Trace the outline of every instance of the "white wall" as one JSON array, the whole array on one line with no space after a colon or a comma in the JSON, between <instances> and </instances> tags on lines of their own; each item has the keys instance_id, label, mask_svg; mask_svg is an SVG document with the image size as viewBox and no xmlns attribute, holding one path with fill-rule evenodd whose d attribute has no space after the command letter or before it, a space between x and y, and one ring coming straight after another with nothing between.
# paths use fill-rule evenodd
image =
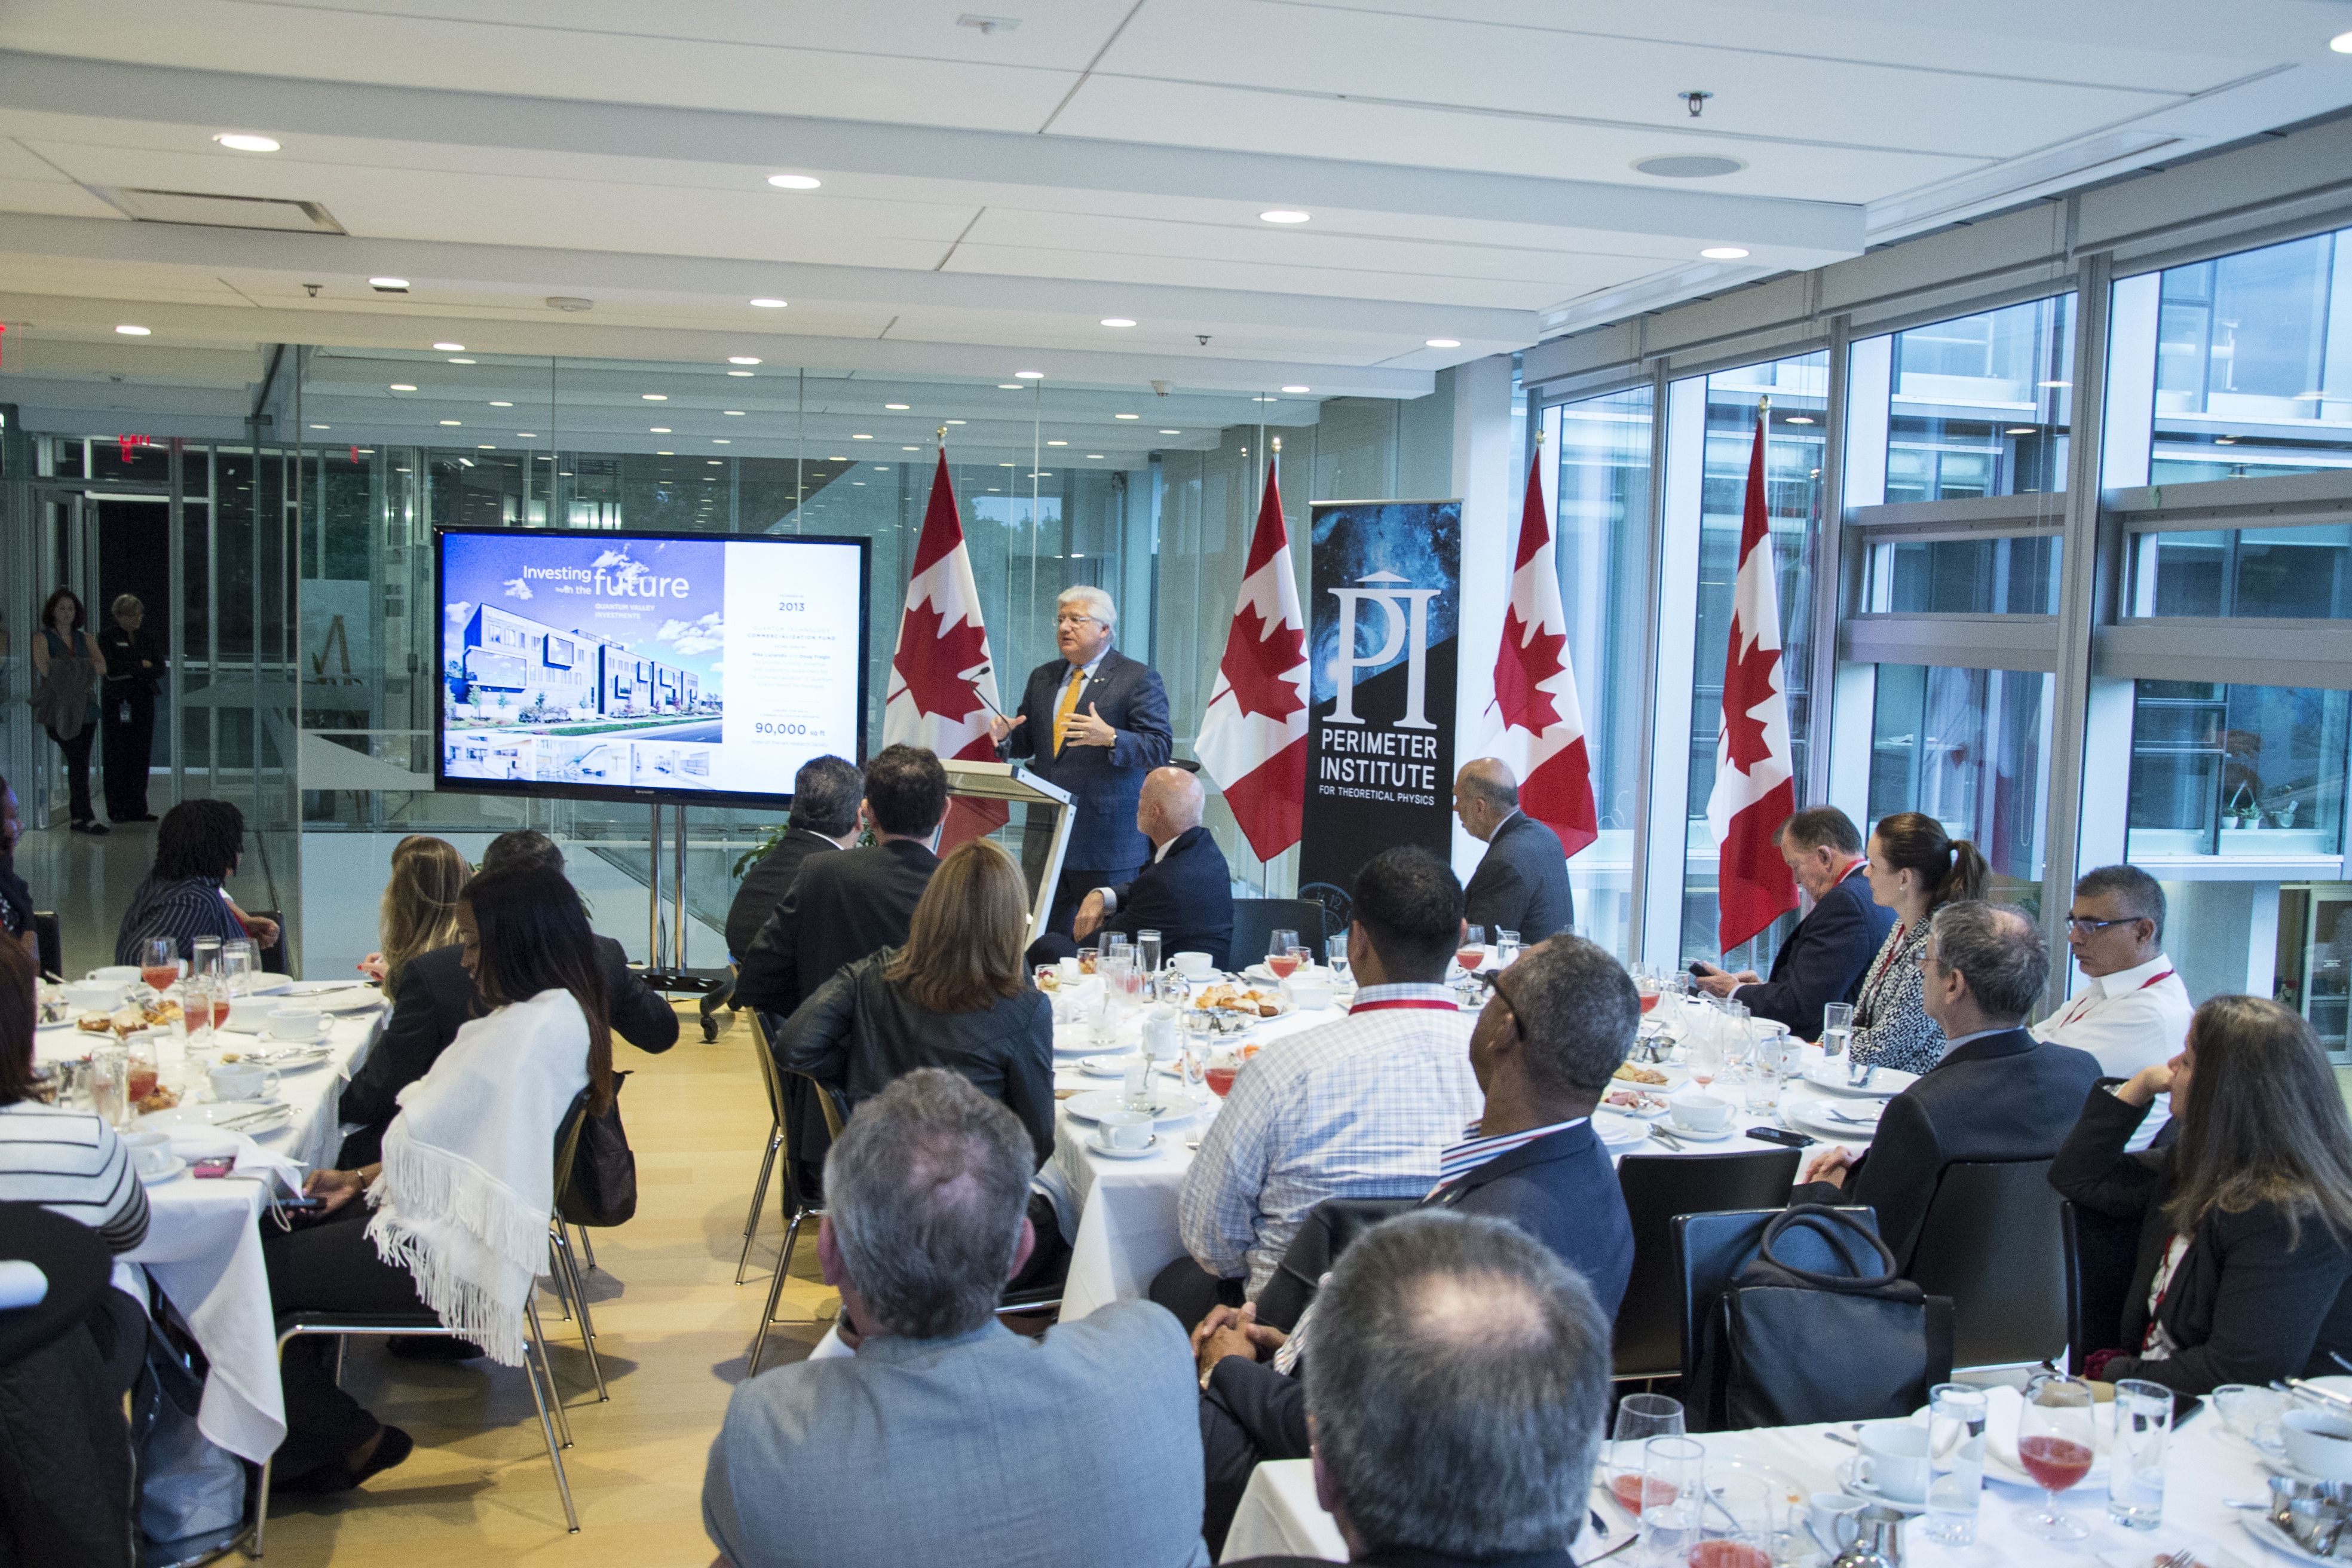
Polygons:
<instances>
[{"instance_id":1,"label":"white wall","mask_svg":"<svg viewBox=\"0 0 2352 1568\"><path fill-rule=\"evenodd\" d=\"M1449 495L1463 499L1454 748L1457 766L1481 754L1487 707L1494 698L1493 670L1508 592L1525 478L1515 470L1518 454L1512 415L1512 365L1509 356L1494 356L1456 367L1450 373L1453 396L1453 458ZM1453 827L1453 865L1466 885L1486 847L1463 830L1457 819ZM1442 783L1450 795L1451 779Z\"/></svg>"}]
</instances>

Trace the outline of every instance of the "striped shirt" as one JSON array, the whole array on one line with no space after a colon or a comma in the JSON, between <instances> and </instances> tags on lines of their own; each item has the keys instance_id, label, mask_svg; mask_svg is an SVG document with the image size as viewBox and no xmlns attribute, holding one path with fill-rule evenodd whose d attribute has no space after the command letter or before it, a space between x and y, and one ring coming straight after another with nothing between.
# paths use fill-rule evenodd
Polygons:
<instances>
[{"instance_id":1,"label":"striped shirt","mask_svg":"<svg viewBox=\"0 0 2352 1568\"><path fill-rule=\"evenodd\" d=\"M142 942L148 938L172 937L182 959L192 957L190 940L199 936L217 936L225 942L248 935L230 909L226 895L215 879L199 877L166 880L151 876L139 886L119 928L115 962L119 964L140 964Z\"/></svg>"},{"instance_id":2,"label":"striped shirt","mask_svg":"<svg viewBox=\"0 0 2352 1568\"><path fill-rule=\"evenodd\" d=\"M1464 1141L1450 1146L1442 1152L1438 1185L1442 1186L1525 1144L1587 1122L1590 1118L1580 1117L1523 1131L1487 1137L1480 1136L1481 1122L1474 1122L1465 1128Z\"/></svg>"},{"instance_id":3,"label":"striped shirt","mask_svg":"<svg viewBox=\"0 0 2352 1568\"><path fill-rule=\"evenodd\" d=\"M1442 1151L1484 1107L1469 1062L1467 1046L1477 1015L1454 1007L1452 991L1439 984L1361 987L1352 1015L1272 1043L1242 1068L1182 1184L1179 1202L1180 1234L1190 1254L1213 1274L1248 1276L1247 1295L1254 1299L1270 1278L1309 1209L1327 1197L1423 1196L1437 1180ZM1444 1006L1367 1010L1368 1004L1439 1001Z\"/></svg>"},{"instance_id":4,"label":"striped shirt","mask_svg":"<svg viewBox=\"0 0 2352 1568\"><path fill-rule=\"evenodd\" d=\"M144 1189L131 1166L127 1148L97 1114L25 1101L0 1107L0 1201L33 1203L93 1228L114 1253L129 1252L144 1239L150 1221Z\"/></svg>"}]
</instances>

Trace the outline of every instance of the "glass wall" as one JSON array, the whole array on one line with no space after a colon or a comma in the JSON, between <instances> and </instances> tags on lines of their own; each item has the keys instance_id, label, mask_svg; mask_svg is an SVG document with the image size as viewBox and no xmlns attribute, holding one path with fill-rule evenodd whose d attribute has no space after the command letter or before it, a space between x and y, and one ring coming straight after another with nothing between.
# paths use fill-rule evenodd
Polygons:
<instances>
[{"instance_id":1,"label":"glass wall","mask_svg":"<svg viewBox=\"0 0 2352 1568\"><path fill-rule=\"evenodd\" d=\"M2352 692L2176 681L2140 680L2135 693L2128 857L2135 863L2180 857L2316 857L2341 855L2348 721L2352 713Z\"/></svg>"},{"instance_id":2,"label":"glass wall","mask_svg":"<svg viewBox=\"0 0 2352 1568\"><path fill-rule=\"evenodd\" d=\"M2302 527L2139 533L2131 537L2131 615L2141 616L2188 616L2337 619L2352 617L2352 525L2320 524Z\"/></svg>"},{"instance_id":3,"label":"glass wall","mask_svg":"<svg viewBox=\"0 0 2352 1568\"><path fill-rule=\"evenodd\" d=\"M2072 409L2073 295L2063 295L1927 325L1894 334L1884 499L1887 502L1971 499L2063 489Z\"/></svg>"},{"instance_id":4,"label":"glass wall","mask_svg":"<svg viewBox=\"0 0 2352 1568\"><path fill-rule=\"evenodd\" d=\"M1990 896L2040 910L2053 678L2047 673L1883 664L1876 667L1867 814L1871 823L1895 812L1918 811L1937 819L1949 837L1971 841L1989 862L1994 879Z\"/></svg>"},{"instance_id":5,"label":"glass wall","mask_svg":"<svg viewBox=\"0 0 2352 1568\"><path fill-rule=\"evenodd\" d=\"M2056 608L2063 541L2053 535L1954 540L1896 540L1869 545L1868 587L1864 608L1873 613L2052 614Z\"/></svg>"}]
</instances>

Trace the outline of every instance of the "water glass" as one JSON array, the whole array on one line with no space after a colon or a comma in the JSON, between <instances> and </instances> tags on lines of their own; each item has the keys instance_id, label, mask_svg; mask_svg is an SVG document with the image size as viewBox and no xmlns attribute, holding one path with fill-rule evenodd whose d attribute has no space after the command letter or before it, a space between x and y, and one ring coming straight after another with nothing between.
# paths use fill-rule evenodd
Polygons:
<instances>
[{"instance_id":1,"label":"water glass","mask_svg":"<svg viewBox=\"0 0 2352 1568\"><path fill-rule=\"evenodd\" d=\"M1122 1104L1129 1111L1150 1112L1154 1107L1151 1079L1153 1062L1147 1046L1141 1047L1124 1059Z\"/></svg>"},{"instance_id":2,"label":"water glass","mask_svg":"<svg viewBox=\"0 0 2352 1568\"><path fill-rule=\"evenodd\" d=\"M2112 1521L2135 1529L2152 1530L2162 1522L2165 1483L2165 1458L2175 1396L2167 1386L2144 1380L2122 1380L2116 1384L2114 1447L2110 1458L2107 1511Z\"/></svg>"},{"instance_id":3,"label":"water glass","mask_svg":"<svg viewBox=\"0 0 2352 1568\"><path fill-rule=\"evenodd\" d=\"M1521 933L1515 930L1496 928L1496 960L1498 967L1507 967L1517 959L1522 948Z\"/></svg>"},{"instance_id":4,"label":"water glass","mask_svg":"<svg viewBox=\"0 0 2352 1568\"><path fill-rule=\"evenodd\" d=\"M208 975L218 971L223 939L208 935L195 937L190 940L190 952L189 973L195 976Z\"/></svg>"},{"instance_id":5,"label":"water glass","mask_svg":"<svg viewBox=\"0 0 2352 1568\"><path fill-rule=\"evenodd\" d=\"M1930 1390L1929 1479L1925 1531L1928 1539L1943 1545L1965 1546L1974 1543L1976 1521L1983 1488L1983 1455L1988 1398L1982 1387L1944 1383Z\"/></svg>"},{"instance_id":6,"label":"water glass","mask_svg":"<svg viewBox=\"0 0 2352 1568\"><path fill-rule=\"evenodd\" d=\"M89 1080L90 1108L100 1118L119 1130L128 1128L132 1113L127 1092L130 1053L119 1043L94 1047L89 1056Z\"/></svg>"},{"instance_id":7,"label":"water glass","mask_svg":"<svg viewBox=\"0 0 2352 1568\"><path fill-rule=\"evenodd\" d=\"M1707 1516L1704 1447L1687 1436L1662 1436L1650 1439L1643 1447L1643 1464L1635 1494L1640 1501L1640 1537L1646 1558L1657 1564L1683 1563L1702 1540Z\"/></svg>"},{"instance_id":8,"label":"water glass","mask_svg":"<svg viewBox=\"0 0 2352 1568\"><path fill-rule=\"evenodd\" d=\"M1327 938L1326 946L1327 962L1333 972L1335 979L1342 984L1347 983L1349 976L1348 936L1344 933Z\"/></svg>"},{"instance_id":9,"label":"water glass","mask_svg":"<svg viewBox=\"0 0 2352 1568\"><path fill-rule=\"evenodd\" d=\"M1116 1045L1121 1012L1118 998L1107 990L1091 1009L1087 1019L1091 1042L1098 1052L1108 1052Z\"/></svg>"},{"instance_id":10,"label":"water glass","mask_svg":"<svg viewBox=\"0 0 2352 1568\"><path fill-rule=\"evenodd\" d=\"M1162 933L1156 930L1142 930L1138 932L1136 939L1137 959L1141 973L1147 975L1157 974L1162 967Z\"/></svg>"},{"instance_id":11,"label":"water glass","mask_svg":"<svg viewBox=\"0 0 2352 1568\"><path fill-rule=\"evenodd\" d=\"M1843 1055L1851 1037L1855 1007L1852 1004L1832 1003L1824 1006L1822 1043L1824 1058L1834 1058Z\"/></svg>"},{"instance_id":12,"label":"water glass","mask_svg":"<svg viewBox=\"0 0 2352 1568\"><path fill-rule=\"evenodd\" d=\"M1736 1472L1706 1479L1705 1485L1713 1510L1701 1528L1709 1542L1692 1551L1690 1563L1708 1568L1770 1568L1780 1555L1787 1504L1775 1502L1774 1489L1760 1477Z\"/></svg>"},{"instance_id":13,"label":"water glass","mask_svg":"<svg viewBox=\"0 0 2352 1568\"><path fill-rule=\"evenodd\" d=\"M220 960L220 971L228 982L233 995L245 995L252 993L259 969L256 944L250 938L237 938L223 942Z\"/></svg>"}]
</instances>

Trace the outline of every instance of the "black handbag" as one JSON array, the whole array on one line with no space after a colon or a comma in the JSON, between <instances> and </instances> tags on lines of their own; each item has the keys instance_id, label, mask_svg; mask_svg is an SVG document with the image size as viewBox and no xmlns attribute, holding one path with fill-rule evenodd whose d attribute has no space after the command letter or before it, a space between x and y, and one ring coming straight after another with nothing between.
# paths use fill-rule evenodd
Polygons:
<instances>
[{"instance_id":1,"label":"black handbag","mask_svg":"<svg viewBox=\"0 0 2352 1568\"><path fill-rule=\"evenodd\" d=\"M566 1147L558 1150L555 1166L561 1177L556 1203L558 1214L566 1222L589 1227L611 1227L625 1224L634 1215L637 1199L635 1165L619 1112L618 1093L629 1072L614 1072L614 1103L602 1117L589 1112L590 1089L583 1089L564 1120Z\"/></svg>"},{"instance_id":2,"label":"black handbag","mask_svg":"<svg viewBox=\"0 0 2352 1568\"><path fill-rule=\"evenodd\" d=\"M1953 1352L1952 1303L1948 1298L1927 1297L1916 1283L1899 1278L1893 1255L1872 1230L1828 1205L1795 1205L1769 1224L1757 1256L1721 1297L1711 1321L1698 1372L1716 1430L1904 1417L1926 1404L1928 1388L1949 1379ZM1822 1252L1830 1268L1798 1268L1784 1254Z\"/></svg>"}]
</instances>

